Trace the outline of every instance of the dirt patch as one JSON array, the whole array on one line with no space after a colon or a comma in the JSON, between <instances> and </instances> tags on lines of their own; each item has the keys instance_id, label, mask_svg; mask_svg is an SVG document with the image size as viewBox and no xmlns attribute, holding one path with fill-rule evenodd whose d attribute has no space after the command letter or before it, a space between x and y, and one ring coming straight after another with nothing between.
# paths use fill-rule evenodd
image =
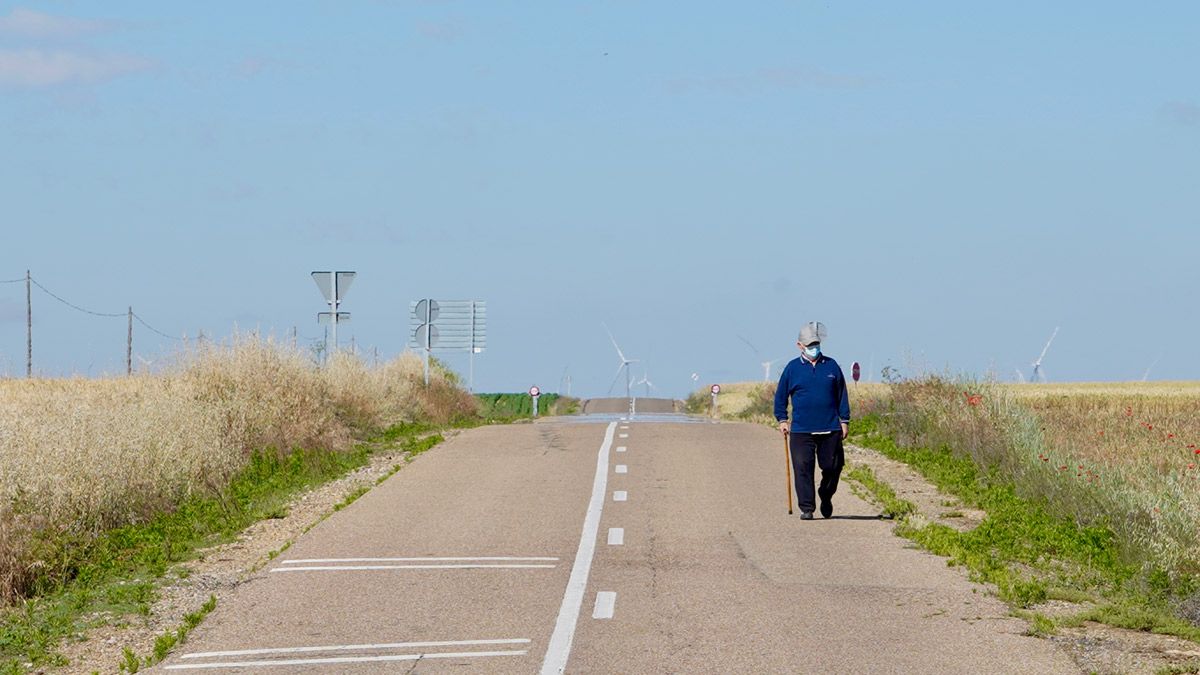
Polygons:
<instances>
[{"instance_id":1,"label":"dirt patch","mask_svg":"<svg viewBox=\"0 0 1200 675\"><path fill-rule=\"evenodd\" d=\"M175 566L162 582L158 599L147 616L112 617L110 624L92 630L61 646L61 651L71 665L36 672L62 674L117 673L126 646L142 659L152 653L155 641L161 634L178 629L187 614L195 612L214 594L220 600L225 593L241 584L271 559L272 553L280 550L330 514L349 494L362 487L373 487L378 479L410 460L408 453L384 449L373 454L368 464L338 479L297 496L288 506L286 517L263 520L248 527L234 541L201 551L197 559ZM462 432L449 431L442 434L448 439Z\"/></svg>"},{"instance_id":2,"label":"dirt patch","mask_svg":"<svg viewBox=\"0 0 1200 675\"><path fill-rule=\"evenodd\" d=\"M1099 675L1134 674L1155 674L1172 667L1196 666L1197 671L1175 671L1180 672L1200 672L1200 645L1180 638L1118 628L1100 624L1088 623L1081 627L1064 629L1058 634L1048 638L1067 651L1082 671Z\"/></svg>"},{"instance_id":3,"label":"dirt patch","mask_svg":"<svg viewBox=\"0 0 1200 675\"><path fill-rule=\"evenodd\" d=\"M962 531L968 531L980 524L986 516L985 512L965 506L960 500L943 494L916 471L906 464L889 458L874 450L846 443L845 450L847 462L868 467L877 478L892 488L898 498L913 503L917 509L917 526L923 522L935 522Z\"/></svg>"}]
</instances>

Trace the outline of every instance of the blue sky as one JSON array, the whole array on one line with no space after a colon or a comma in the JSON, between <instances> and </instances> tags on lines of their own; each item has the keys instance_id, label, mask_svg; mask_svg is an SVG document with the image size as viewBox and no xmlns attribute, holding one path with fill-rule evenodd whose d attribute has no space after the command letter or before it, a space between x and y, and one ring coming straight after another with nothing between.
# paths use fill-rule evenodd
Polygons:
<instances>
[{"instance_id":1,"label":"blue sky","mask_svg":"<svg viewBox=\"0 0 1200 675\"><path fill-rule=\"evenodd\" d=\"M1200 379L1192 344L1200 324L1188 299L1200 280L1200 48L1194 38L1200 11L1195 3L826 3L688 3L579 2L571 3L372 2L219 3L97 2L0 3L0 201L4 206L0 281L32 275L66 300L103 312L134 311L165 333L227 336L236 326L318 337L321 299L309 271L352 268L360 274L343 308L355 317L341 335L389 356L405 348L410 299L487 300L490 348L475 361L479 390L558 389L565 370L576 394L604 394L618 363L601 321L666 395L686 394L695 371L703 382L761 378L760 360L795 355L795 333L810 318L829 324L827 352L843 363L985 373L1011 379L1028 368L1055 326L1062 328L1043 365L1051 380L1111 380L1150 379ZM46 376L123 371L125 320L81 315L35 290L35 369ZM0 283L0 373L24 373L24 287ZM139 357L159 362L172 343L138 326L134 338Z\"/></svg>"}]
</instances>

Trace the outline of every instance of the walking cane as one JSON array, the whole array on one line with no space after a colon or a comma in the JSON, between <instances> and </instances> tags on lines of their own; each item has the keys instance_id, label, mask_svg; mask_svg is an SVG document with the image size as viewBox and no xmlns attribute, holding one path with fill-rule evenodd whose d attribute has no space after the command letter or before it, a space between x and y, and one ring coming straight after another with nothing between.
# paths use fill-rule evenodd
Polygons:
<instances>
[{"instance_id":1,"label":"walking cane","mask_svg":"<svg viewBox=\"0 0 1200 675\"><path fill-rule=\"evenodd\" d=\"M791 466L790 455L789 434L786 430L784 433L785 461L787 473L788 515L793 514L792 501L792 487Z\"/></svg>"}]
</instances>

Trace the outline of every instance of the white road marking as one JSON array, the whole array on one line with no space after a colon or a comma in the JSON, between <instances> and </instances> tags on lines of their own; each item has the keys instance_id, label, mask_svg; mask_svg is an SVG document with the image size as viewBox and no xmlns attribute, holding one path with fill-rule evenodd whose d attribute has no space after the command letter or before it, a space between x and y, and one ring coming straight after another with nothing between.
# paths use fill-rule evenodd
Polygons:
<instances>
[{"instance_id":1,"label":"white road marking","mask_svg":"<svg viewBox=\"0 0 1200 675\"><path fill-rule=\"evenodd\" d=\"M615 473L620 474L628 474L628 469L627 465L619 464L615 468Z\"/></svg>"},{"instance_id":2,"label":"white road marking","mask_svg":"<svg viewBox=\"0 0 1200 675\"><path fill-rule=\"evenodd\" d=\"M353 651L434 648L438 647L529 644L531 639L486 639L484 640L438 641L345 645L317 646L282 648L269 648L184 654L181 659L209 658L274 654L286 654L335 651Z\"/></svg>"},{"instance_id":3,"label":"white road marking","mask_svg":"<svg viewBox=\"0 0 1200 675\"><path fill-rule=\"evenodd\" d=\"M593 615L593 619L611 619L614 615L616 596L616 592L611 592L603 591L597 593Z\"/></svg>"},{"instance_id":4,"label":"white road marking","mask_svg":"<svg viewBox=\"0 0 1200 675\"><path fill-rule=\"evenodd\" d=\"M613 500L616 502L623 502L627 500L627 491L614 491L613 496Z\"/></svg>"},{"instance_id":5,"label":"white road marking","mask_svg":"<svg viewBox=\"0 0 1200 675\"><path fill-rule=\"evenodd\" d=\"M195 669L246 668L357 663L376 662L412 661L429 659L482 657L515 656L528 654L526 650L516 651L468 652L402 654L374 656L297 659L256 661L177 664L165 666L168 670Z\"/></svg>"},{"instance_id":6,"label":"white road marking","mask_svg":"<svg viewBox=\"0 0 1200 675\"><path fill-rule=\"evenodd\" d=\"M627 447L625 446L618 446L616 450L618 453L622 453L627 451Z\"/></svg>"},{"instance_id":7,"label":"white road marking","mask_svg":"<svg viewBox=\"0 0 1200 675\"><path fill-rule=\"evenodd\" d=\"M368 562L501 562L555 562L560 559L556 557L519 557L498 556L494 557L391 557L369 558L337 558L303 559L286 560L281 563L285 565L294 564L300 564Z\"/></svg>"},{"instance_id":8,"label":"white road marking","mask_svg":"<svg viewBox=\"0 0 1200 675\"><path fill-rule=\"evenodd\" d=\"M275 573L309 571L358 571L412 569L553 569L557 565L547 564L411 564L409 565L350 565L328 566L300 566L275 568L269 571Z\"/></svg>"},{"instance_id":9,"label":"white road marking","mask_svg":"<svg viewBox=\"0 0 1200 675\"><path fill-rule=\"evenodd\" d=\"M623 545L624 541L624 528L609 528L607 541L608 545Z\"/></svg>"},{"instance_id":10,"label":"white road marking","mask_svg":"<svg viewBox=\"0 0 1200 675\"><path fill-rule=\"evenodd\" d=\"M623 439L627 439L629 436L628 434L624 434L624 433L619 435L619 438Z\"/></svg>"},{"instance_id":11,"label":"white road marking","mask_svg":"<svg viewBox=\"0 0 1200 675\"><path fill-rule=\"evenodd\" d=\"M542 675L559 675L565 670L582 604L598 535L598 531L607 485L609 454L617 422L608 424L604 441L599 449L593 487L575 560L556 622L541 668Z\"/></svg>"}]
</instances>

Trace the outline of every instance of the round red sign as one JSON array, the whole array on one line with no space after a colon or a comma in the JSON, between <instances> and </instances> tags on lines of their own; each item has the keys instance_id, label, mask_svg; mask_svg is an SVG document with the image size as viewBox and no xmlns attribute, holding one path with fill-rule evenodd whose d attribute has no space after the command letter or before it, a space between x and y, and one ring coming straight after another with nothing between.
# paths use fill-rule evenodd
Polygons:
<instances>
[{"instance_id":1,"label":"round red sign","mask_svg":"<svg viewBox=\"0 0 1200 675\"><path fill-rule=\"evenodd\" d=\"M720 392L721 388L719 384L713 384L711 387L711 391L713 395L721 393Z\"/></svg>"},{"instance_id":2,"label":"round red sign","mask_svg":"<svg viewBox=\"0 0 1200 675\"><path fill-rule=\"evenodd\" d=\"M858 362L854 362L852 368L852 377L855 382L859 382L861 372L860 368L860 364Z\"/></svg>"},{"instance_id":3,"label":"round red sign","mask_svg":"<svg viewBox=\"0 0 1200 675\"><path fill-rule=\"evenodd\" d=\"M540 389L536 386L532 386L529 391L530 396L535 396L535 397L540 395Z\"/></svg>"}]
</instances>

